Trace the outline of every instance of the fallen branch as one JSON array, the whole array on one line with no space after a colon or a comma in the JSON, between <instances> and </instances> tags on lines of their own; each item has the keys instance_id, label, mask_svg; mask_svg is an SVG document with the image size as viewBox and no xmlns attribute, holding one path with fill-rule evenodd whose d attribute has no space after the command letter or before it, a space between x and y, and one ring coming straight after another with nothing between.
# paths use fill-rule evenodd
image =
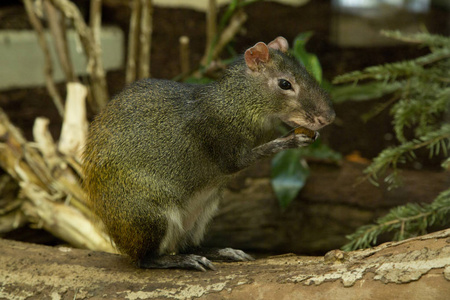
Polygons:
<instances>
[{"instance_id":1,"label":"fallen branch","mask_svg":"<svg viewBox=\"0 0 450 300\"><path fill-rule=\"evenodd\" d=\"M255 298L268 299L360 299L383 300L392 298L392 294L403 299L422 299L447 300L450 293L450 245L447 241L450 237L450 229L397 243L388 243L373 249L345 253L338 250L331 251L323 257L301 257L292 254L259 259L253 262L237 263L215 263L217 271L200 272L181 270L139 270L126 259L118 255L61 247L57 248L2 240L0 244L0 280L2 284L2 295L8 298L31 295L35 297L42 297L50 295L55 298L151 299L251 299Z\"/></svg>"}]
</instances>

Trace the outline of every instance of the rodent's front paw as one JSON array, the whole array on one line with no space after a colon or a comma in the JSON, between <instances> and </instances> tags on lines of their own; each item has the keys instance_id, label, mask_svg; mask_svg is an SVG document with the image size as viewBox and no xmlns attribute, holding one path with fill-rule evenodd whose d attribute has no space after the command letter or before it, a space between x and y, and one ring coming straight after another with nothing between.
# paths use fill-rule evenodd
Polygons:
<instances>
[{"instance_id":1,"label":"rodent's front paw","mask_svg":"<svg viewBox=\"0 0 450 300\"><path fill-rule=\"evenodd\" d=\"M285 138L288 139L291 148L295 148L307 146L314 142L319 136L319 132L314 132L314 135L302 133L297 134L295 132Z\"/></svg>"},{"instance_id":2,"label":"rodent's front paw","mask_svg":"<svg viewBox=\"0 0 450 300\"><path fill-rule=\"evenodd\" d=\"M315 140L315 136L313 137L312 138L304 134L294 134L292 138L293 138L293 142L295 147L302 147L307 146L314 142Z\"/></svg>"}]
</instances>

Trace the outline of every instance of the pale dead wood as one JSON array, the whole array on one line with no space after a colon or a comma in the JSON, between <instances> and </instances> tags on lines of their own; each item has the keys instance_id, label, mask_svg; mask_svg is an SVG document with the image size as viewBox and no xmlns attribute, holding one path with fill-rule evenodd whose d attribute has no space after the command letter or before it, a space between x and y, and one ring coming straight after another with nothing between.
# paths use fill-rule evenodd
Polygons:
<instances>
[{"instance_id":1,"label":"pale dead wood","mask_svg":"<svg viewBox=\"0 0 450 300\"><path fill-rule=\"evenodd\" d=\"M37 155L35 149L26 146L26 140L17 128L11 124L4 111L0 109L0 135L1 139L0 148L0 166L17 181L28 181L45 189L45 184L42 178L35 174L31 167L24 161L28 157ZM26 150L32 153L31 154L25 155Z\"/></svg>"},{"instance_id":2,"label":"pale dead wood","mask_svg":"<svg viewBox=\"0 0 450 300\"><path fill-rule=\"evenodd\" d=\"M402 243L388 243L374 249L344 253L338 250L332 251L323 257L302 257L291 254L258 259L254 262L236 263L215 263L217 271L200 272L183 270L139 270L126 259L118 255L61 247L57 248L9 241L0 241L0 280L2 284L2 296L13 297L32 295L36 298L51 295L56 298L149 299L260 299L357 299L384 300L393 298L418 300L422 299L447 300L450 293L450 245L447 241L450 237L450 229L436 233L408 240Z\"/></svg>"},{"instance_id":3,"label":"pale dead wood","mask_svg":"<svg viewBox=\"0 0 450 300\"><path fill-rule=\"evenodd\" d=\"M91 249L96 249L100 251L110 252L114 253L115 251L109 239L106 235L93 225L91 221L77 209L69 205L56 201L62 196L58 194L52 195L36 186L23 182L21 186L23 194L29 201L25 201L22 206L22 210L30 222L37 225L36 226L42 228L63 240L78 248ZM69 195L67 201L72 201Z\"/></svg>"},{"instance_id":4,"label":"pale dead wood","mask_svg":"<svg viewBox=\"0 0 450 300\"><path fill-rule=\"evenodd\" d=\"M2 207L0 214L0 224L11 222L10 226L2 225L2 229L13 229L24 223L24 218L36 226L47 230L54 235L61 238L78 247L86 247L104 251L115 252L114 248L106 235L100 230L92 225L92 214L84 202L85 196L80 184L80 163L79 150L84 142L87 123L84 111L86 90L80 83L69 83L68 92L67 108L64 133L61 138L67 142L60 143L59 149L55 144L48 130L49 120L42 118L38 118L33 129L35 142L28 142L12 124L1 109L0 112L0 166L12 176L20 185L19 197ZM13 209L9 209L13 204L17 206ZM62 148L65 154L61 153Z\"/></svg>"},{"instance_id":5,"label":"pale dead wood","mask_svg":"<svg viewBox=\"0 0 450 300\"><path fill-rule=\"evenodd\" d=\"M22 199L17 198L17 193L18 187L17 183L12 177L7 174L0 175L0 233L7 233L16 229L23 226L26 222L26 218L20 208L23 202Z\"/></svg>"},{"instance_id":6,"label":"pale dead wood","mask_svg":"<svg viewBox=\"0 0 450 300\"><path fill-rule=\"evenodd\" d=\"M33 128L33 134L36 144L37 142L37 147L41 152L50 169L53 169L63 162L57 154L56 146L52 137L48 129L50 122L47 118L38 117L35 121Z\"/></svg>"},{"instance_id":7,"label":"pale dead wood","mask_svg":"<svg viewBox=\"0 0 450 300\"><path fill-rule=\"evenodd\" d=\"M4 209L0 210L0 233L7 233L22 227L28 222L26 217L23 212L19 207L21 204L22 206L23 201L19 199L16 199L15 203L18 207L10 210L6 210Z\"/></svg>"},{"instance_id":8,"label":"pale dead wood","mask_svg":"<svg viewBox=\"0 0 450 300\"><path fill-rule=\"evenodd\" d=\"M66 112L62 127L60 140L58 145L58 149L60 152L73 157L80 161L81 161L81 153L86 139L88 128L88 123L86 113L85 101L87 94L87 89L81 83L68 83L67 86Z\"/></svg>"}]
</instances>

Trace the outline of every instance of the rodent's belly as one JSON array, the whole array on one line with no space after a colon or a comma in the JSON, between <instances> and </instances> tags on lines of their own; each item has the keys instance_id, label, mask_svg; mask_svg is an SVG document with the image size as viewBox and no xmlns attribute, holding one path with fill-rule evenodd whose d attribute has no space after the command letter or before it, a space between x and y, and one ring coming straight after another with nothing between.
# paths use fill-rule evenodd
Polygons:
<instances>
[{"instance_id":1,"label":"rodent's belly","mask_svg":"<svg viewBox=\"0 0 450 300\"><path fill-rule=\"evenodd\" d=\"M198 246L202 240L204 235L206 226L212 218L217 210L219 202L219 188L215 187L209 187L197 192L184 203L183 207L171 207L166 213L166 218L168 226L166 233L161 243L159 251L161 255L166 254L177 253L180 248L187 245L194 246Z\"/></svg>"}]
</instances>

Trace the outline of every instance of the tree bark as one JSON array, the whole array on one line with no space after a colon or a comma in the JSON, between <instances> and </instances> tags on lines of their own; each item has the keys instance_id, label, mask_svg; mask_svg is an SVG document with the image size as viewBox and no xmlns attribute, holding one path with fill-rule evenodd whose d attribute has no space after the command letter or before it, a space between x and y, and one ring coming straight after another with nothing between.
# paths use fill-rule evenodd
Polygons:
<instances>
[{"instance_id":1,"label":"tree bark","mask_svg":"<svg viewBox=\"0 0 450 300\"><path fill-rule=\"evenodd\" d=\"M377 187L366 181L355 185L360 178L366 165L343 161L341 166L326 164L313 164L311 174L305 187L285 211L281 210L273 193L270 182L270 161L267 160L254 165L240 174L225 191L219 212L212 222L204 244L210 246L231 247L268 253L279 253L292 252L300 254L316 254L339 248L347 242L345 236L355 231L359 226L372 223L375 219L384 215L391 208L411 202L430 202L450 184L450 177L447 172L403 170L404 185L400 188L388 192L384 185Z\"/></svg>"},{"instance_id":2,"label":"tree bark","mask_svg":"<svg viewBox=\"0 0 450 300\"><path fill-rule=\"evenodd\" d=\"M190 299L194 298L213 299L369 299L395 299L447 299L450 294L450 229L401 242L389 243L370 249L345 253L338 250L331 251L323 257L303 257L292 255L275 256L244 263L215 263L217 271L200 272L185 270L146 270L138 269L125 258L118 255L63 247L51 247L5 240L0 240L0 296L9 299L47 299Z\"/></svg>"}]
</instances>

